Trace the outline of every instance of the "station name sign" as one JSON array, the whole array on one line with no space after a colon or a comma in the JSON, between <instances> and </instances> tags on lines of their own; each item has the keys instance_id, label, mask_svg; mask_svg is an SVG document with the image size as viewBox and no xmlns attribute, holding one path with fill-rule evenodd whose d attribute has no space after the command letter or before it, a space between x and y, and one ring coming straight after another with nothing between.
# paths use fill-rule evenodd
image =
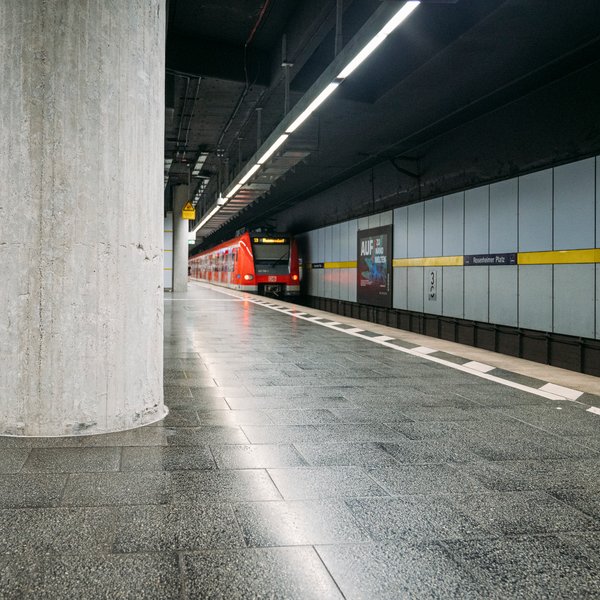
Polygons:
<instances>
[{"instance_id":1,"label":"station name sign","mask_svg":"<svg viewBox=\"0 0 600 600\"><path fill-rule=\"evenodd\" d=\"M466 255L464 257L464 266L496 266L517 265L517 253L502 253L500 254L488 254Z\"/></svg>"}]
</instances>

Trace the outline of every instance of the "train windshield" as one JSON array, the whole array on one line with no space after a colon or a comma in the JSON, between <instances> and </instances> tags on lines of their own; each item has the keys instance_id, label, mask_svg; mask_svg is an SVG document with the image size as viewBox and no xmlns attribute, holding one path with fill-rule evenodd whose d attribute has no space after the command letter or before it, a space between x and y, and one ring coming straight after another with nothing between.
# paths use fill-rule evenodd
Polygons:
<instances>
[{"instance_id":1,"label":"train windshield","mask_svg":"<svg viewBox=\"0 0 600 600\"><path fill-rule=\"evenodd\" d=\"M252 238L252 244L255 266L257 273L280 274L286 273L289 267L290 253L290 246L289 239L281 238Z\"/></svg>"}]
</instances>

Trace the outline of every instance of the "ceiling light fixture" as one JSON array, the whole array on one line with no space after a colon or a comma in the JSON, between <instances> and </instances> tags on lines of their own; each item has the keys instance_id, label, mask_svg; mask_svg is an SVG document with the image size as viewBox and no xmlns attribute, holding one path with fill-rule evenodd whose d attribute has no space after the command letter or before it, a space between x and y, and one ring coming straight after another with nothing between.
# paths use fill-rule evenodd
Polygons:
<instances>
[{"instance_id":1,"label":"ceiling light fixture","mask_svg":"<svg viewBox=\"0 0 600 600\"><path fill-rule=\"evenodd\" d=\"M242 184L236 184L229 193L226 194L226 197L229 199L235 195L239 190L242 186Z\"/></svg>"},{"instance_id":2,"label":"ceiling light fixture","mask_svg":"<svg viewBox=\"0 0 600 600\"><path fill-rule=\"evenodd\" d=\"M363 48L337 76L338 79L344 79L350 75L387 37L390 33L400 25L420 4L420 0L412 0L407 2Z\"/></svg>"},{"instance_id":3,"label":"ceiling light fixture","mask_svg":"<svg viewBox=\"0 0 600 600\"><path fill-rule=\"evenodd\" d=\"M220 210L221 206L217 205L202 219L202 220L192 231L191 233L196 234L197 231L201 228Z\"/></svg>"},{"instance_id":4,"label":"ceiling light fixture","mask_svg":"<svg viewBox=\"0 0 600 600\"><path fill-rule=\"evenodd\" d=\"M274 153L287 139L289 136L286 132L280 136L262 156L257 162L260 165L264 164Z\"/></svg>"},{"instance_id":5,"label":"ceiling light fixture","mask_svg":"<svg viewBox=\"0 0 600 600\"><path fill-rule=\"evenodd\" d=\"M239 181L240 185L241 185L245 184L260 167L261 165L257 163L256 163Z\"/></svg>"},{"instance_id":6,"label":"ceiling light fixture","mask_svg":"<svg viewBox=\"0 0 600 600\"><path fill-rule=\"evenodd\" d=\"M287 134L293 133L336 89L339 85L339 82L331 82L309 105L293 122L286 130Z\"/></svg>"}]
</instances>

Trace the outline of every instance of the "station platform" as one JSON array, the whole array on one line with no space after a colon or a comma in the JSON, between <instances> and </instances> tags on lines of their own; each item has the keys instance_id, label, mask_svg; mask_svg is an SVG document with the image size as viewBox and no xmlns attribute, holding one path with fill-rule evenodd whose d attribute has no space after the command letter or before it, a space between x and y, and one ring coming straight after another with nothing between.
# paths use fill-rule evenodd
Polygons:
<instances>
[{"instance_id":1,"label":"station platform","mask_svg":"<svg viewBox=\"0 0 600 600\"><path fill-rule=\"evenodd\" d=\"M191 282L187 294L166 294L164 348L166 419L155 425L121 433L77 438L0 438L0 598L295 598L299 599L500 598L597 598L600 584L600 387L597 379L272 300Z\"/></svg>"}]
</instances>

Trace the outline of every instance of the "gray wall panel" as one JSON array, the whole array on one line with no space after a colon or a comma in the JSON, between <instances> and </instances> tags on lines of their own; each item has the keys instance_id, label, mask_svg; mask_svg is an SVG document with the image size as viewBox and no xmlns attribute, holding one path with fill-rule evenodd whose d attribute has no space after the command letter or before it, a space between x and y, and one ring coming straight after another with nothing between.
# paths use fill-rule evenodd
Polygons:
<instances>
[{"instance_id":1,"label":"gray wall panel","mask_svg":"<svg viewBox=\"0 0 600 600\"><path fill-rule=\"evenodd\" d=\"M380 225L382 226L387 225L391 225L393 222L393 211L390 210L380 214Z\"/></svg>"},{"instance_id":2,"label":"gray wall panel","mask_svg":"<svg viewBox=\"0 0 600 600\"><path fill-rule=\"evenodd\" d=\"M339 296L341 300L349 300L349 281L350 275L349 273L350 269L340 269L340 291Z\"/></svg>"},{"instance_id":3,"label":"gray wall panel","mask_svg":"<svg viewBox=\"0 0 600 600\"><path fill-rule=\"evenodd\" d=\"M403 207L394 210L394 227L393 244L394 248L393 253L393 258L406 258L408 250L408 207Z\"/></svg>"},{"instance_id":4,"label":"gray wall panel","mask_svg":"<svg viewBox=\"0 0 600 600\"><path fill-rule=\"evenodd\" d=\"M326 288L325 274L325 270L323 269L319 269L321 270L317 270L318 276L318 283L319 295L325 297L327 297L325 291L326 293L325 286Z\"/></svg>"},{"instance_id":5,"label":"gray wall panel","mask_svg":"<svg viewBox=\"0 0 600 600\"><path fill-rule=\"evenodd\" d=\"M554 332L586 337L594 337L595 330L594 323L595 319L593 299L595 295L595 264L582 264L580 265L554 265Z\"/></svg>"},{"instance_id":6,"label":"gray wall panel","mask_svg":"<svg viewBox=\"0 0 600 600\"><path fill-rule=\"evenodd\" d=\"M505 253L517 251L517 216L518 180L515 178L497 183L490 185L490 240L489 253Z\"/></svg>"},{"instance_id":7,"label":"gray wall panel","mask_svg":"<svg viewBox=\"0 0 600 600\"><path fill-rule=\"evenodd\" d=\"M442 212L443 198L435 198L424 203L424 256L442 256Z\"/></svg>"},{"instance_id":8,"label":"gray wall panel","mask_svg":"<svg viewBox=\"0 0 600 600\"><path fill-rule=\"evenodd\" d=\"M317 273L315 270L309 269L308 272L309 282L308 286L309 292L309 294L313 295L317 295L317 288L318 290L317 281Z\"/></svg>"},{"instance_id":9,"label":"gray wall panel","mask_svg":"<svg viewBox=\"0 0 600 600\"><path fill-rule=\"evenodd\" d=\"M393 308L406 310L408 307L408 267L397 267L393 269Z\"/></svg>"},{"instance_id":10,"label":"gray wall panel","mask_svg":"<svg viewBox=\"0 0 600 600\"><path fill-rule=\"evenodd\" d=\"M362 217L358 219L358 230L364 230L369 229L369 217Z\"/></svg>"},{"instance_id":11,"label":"gray wall panel","mask_svg":"<svg viewBox=\"0 0 600 600\"><path fill-rule=\"evenodd\" d=\"M465 191L465 212L464 253L469 254L488 253L489 249L489 185Z\"/></svg>"},{"instance_id":12,"label":"gray wall panel","mask_svg":"<svg viewBox=\"0 0 600 600\"><path fill-rule=\"evenodd\" d=\"M357 240L358 222L355 218L354 220L350 221L348 225L348 260L353 261L357 261Z\"/></svg>"},{"instance_id":13,"label":"gray wall panel","mask_svg":"<svg viewBox=\"0 0 600 600\"><path fill-rule=\"evenodd\" d=\"M498 266L490 268L489 273L489 321L492 323L517 327L518 321L518 305L517 296L518 274L518 268L515 264L514 266Z\"/></svg>"},{"instance_id":14,"label":"gray wall panel","mask_svg":"<svg viewBox=\"0 0 600 600\"><path fill-rule=\"evenodd\" d=\"M330 269L326 271L328 271L330 280L331 298L336 299L340 299L340 275L341 269Z\"/></svg>"},{"instance_id":15,"label":"gray wall panel","mask_svg":"<svg viewBox=\"0 0 600 600\"><path fill-rule=\"evenodd\" d=\"M596 267L596 338L600 340L600 264L597 264Z\"/></svg>"},{"instance_id":16,"label":"gray wall panel","mask_svg":"<svg viewBox=\"0 0 600 600\"><path fill-rule=\"evenodd\" d=\"M542 171L519 177L519 221L518 225L519 245L518 251L523 252L552 250L552 217L553 177L552 168Z\"/></svg>"},{"instance_id":17,"label":"gray wall panel","mask_svg":"<svg viewBox=\"0 0 600 600\"><path fill-rule=\"evenodd\" d=\"M317 260L313 262L324 262L325 258L325 228L320 228L317 232Z\"/></svg>"},{"instance_id":18,"label":"gray wall panel","mask_svg":"<svg viewBox=\"0 0 600 600\"><path fill-rule=\"evenodd\" d=\"M423 237L424 215L424 204L422 203L408 206L408 257L423 257Z\"/></svg>"},{"instance_id":19,"label":"gray wall panel","mask_svg":"<svg viewBox=\"0 0 600 600\"><path fill-rule=\"evenodd\" d=\"M464 192L454 194L443 197L443 242L442 255L447 256L464 255Z\"/></svg>"},{"instance_id":20,"label":"gray wall panel","mask_svg":"<svg viewBox=\"0 0 600 600\"><path fill-rule=\"evenodd\" d=\"M444 315L460 318L464 317L464 267L443 267L443 299L442 303Z\"/></svg>"},{"instance_id":21,"label":"gray wall panel","mask_svg":"<svg viewBox=\"0 0 600 600\"><path fill-rule=\"evenodd\" d=\"M595 243L595 247L600 248L600 156L595 157L596 167L596 183L595 187L596 201L596 220Z\"/></svg>"},{"instance_id":22,"label":"gray wall panel","mask_svg":"<svg viewBox=\"0 0 600 600\"><path fill-rule=\"evenodd\" d=\"M549 332L552 331L552 309L553 265L521 265L519 269L519 327Z\"/></svg>"},{"instance_id":23,"label":"gray wall panel","mask_svg":"<svg viewBox=\"0 0 600 600\"><path fill-rule=\"evenodd\" d=\"M328 298L332 298L332 281L335 270L331 269L322 269L323 279L323 293L324 297Z\"/></svg>"},{"instance_id":24,"label":"gray wall panel","mask_svg":"<svg viewBox=\"0 0 600 600\"><path fill-rule=\"evenodd\" d=\"M464 272L464 318L486 322L488 321L488 291L489 287L488 280L489 267L483 266L465 267Z\"/></svg>"},{"instance_id":25,"label":"gray wall panel","mask_svg":"<svg viewBox=\"0 0 600 600\"><path fill-rule=\"evenodd\" d=\"M408 269L408 310L423 312L423 267L412 267Z\"/></svg>"},{"instance_id":26,"label":"gray wall panel","mask_svg":"<svg viewBox=\"0 0 600 600\"><path fill-rule=\"evenodd\" d=\"M334 231L332 226L331 226L324 228L325 247L324 256L324 261L328 262L333 260L333 247Z\"/></svg>"},{"instance_id":27,"label":"gray wall panel","mask_svg":"<svg viewBox=\"0 0 600 600\"><path fill-rule=\"evenodd\" d=\"M340 240L339 249L339 259L337 260L344 261L349 260L348 255L348 222L343 222L339 224L339 236Z\"/></svg>"},{"instance_id":28,"label":"gray wall panel","mask_svg":"<svg viewBox=\"0 0 600 600\"><path fill-rule=\"evenodd\" d=\"M443 267L426 267L422 270L424 271L423 300L424 312L426 313L442 315L443 297ZM434 285L435 289L432 289L432 282L435 281ZM430 290L434 295L436 297L431 297Z\"/></svg>"},{"instance_id":29,"label":"gray wall panel","mask_svg":"<svg viewBox=\"0 0 600 600\"><path fill-rule=\"evenodd\" d=\"M595 160L592 158L560 166L554 169L554 250L585 248L590 248L594 246L595 240L594 232L595 226Z\"/></svg>"},{"instance_id":30,"label":"gray wall panel","mask_svg":"<svg viewBox=\"0 0 600 600\"><path fill-rule=\"evenodd\" d=\"M366 218L368 218L368 229L378 227L381 225L381 221L380 214L373 214L375 215L370 215Z\"/></svg>"},{"instance_id":31,"label":"gray wall panel","mask_svg":"<svg viewBox=\"0 0 600 600\"><path fill-rule=\"evenodd\" d=\"M349 282L349 301L353 302L357 302L357 270L358 269L354 268L349 270L350 271Z\"/></svg>"}]
</instances>

